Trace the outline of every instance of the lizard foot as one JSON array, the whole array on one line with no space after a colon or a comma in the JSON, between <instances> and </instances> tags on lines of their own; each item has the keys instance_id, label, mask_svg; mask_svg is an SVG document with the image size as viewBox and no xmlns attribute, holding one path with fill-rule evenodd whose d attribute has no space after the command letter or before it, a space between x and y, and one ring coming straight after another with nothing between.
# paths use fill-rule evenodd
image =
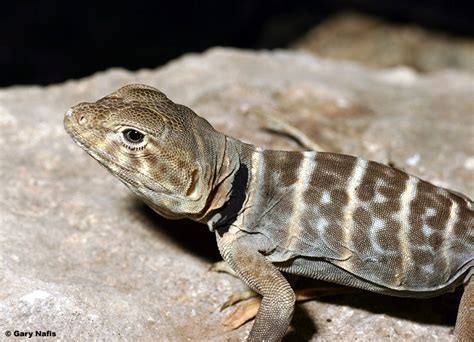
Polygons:
<instances>
[{"instance_id":1,"label":"lizard foot","mask_svg":"<svg viewBox=\"0 0 474 342\"><path fill-rule=\"evenodd\" d=\"M248 321L252 319L257 315L261 302L261 296L252 290L244 291L237 292L231 295L221 308L221 311L241 301L248 299L250 299L239 306L223 319L222 323L226 328L228 330L234 330L238 328ZM326 296L346 294L352 293L360 291L359 289L348 287L316 287L312 288L300 289L295 291L296 301L305 301Z\"/></svg>"},{"instance_id":2,"label":"lizard foot","mask_svg":"<svg viewBox=\"0 0 474 342\"><path fill-rule=\"evenodd\" d=\"M261 296L250 299L246 302L240 305L232 312L223 319L222 324L225 326L226 330L234 330L238 328L248 321L254 318L257 314L260 307L261 301Z\"/></svg>"}]
</instances>

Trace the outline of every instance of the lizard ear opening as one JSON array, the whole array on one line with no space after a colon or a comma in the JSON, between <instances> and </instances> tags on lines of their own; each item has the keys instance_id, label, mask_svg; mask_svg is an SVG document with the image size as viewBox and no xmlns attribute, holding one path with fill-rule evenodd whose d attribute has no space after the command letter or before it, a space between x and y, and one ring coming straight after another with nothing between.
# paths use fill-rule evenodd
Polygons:
<instances>
[{"instance_id":1,"label":"lizard ear opening","mask_svg":"<svg viewBox=\"0 0 474 342\"><path fill-rule=\"evenodd\" d=\"M191 177L191 181L188 188L186 192L186 196L192 198L190 199L195 199L199 197L200 196L198 184L199 183L198 170L196 169L195 168L192 172Z\"/></svg>"}]
</instances>

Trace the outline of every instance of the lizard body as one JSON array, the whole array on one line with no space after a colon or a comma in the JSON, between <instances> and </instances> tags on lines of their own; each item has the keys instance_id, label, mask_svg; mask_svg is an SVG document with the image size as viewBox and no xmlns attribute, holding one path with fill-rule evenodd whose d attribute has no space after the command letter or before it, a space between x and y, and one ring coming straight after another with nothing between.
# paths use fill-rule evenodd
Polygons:
<instances>
[{"instance_id":1,"label":"lizard body","mask_svg":"<svg viewBox=\"0 0 474 342\"><path fill-rule=\"evenodd\" d=\"M474 286L470 281L474 264L474 208L471 200L460 194L434 185L394 168L360 158L334 153L272 151L246 144L215 131L210 124L187 107L174 103L156 89L141 85L128 85L94 103L82 103L70 109L65 116L65 128L76 142L116 176L158 213L170 219L189 218L206 224L215 233L221 256L247 285L262 296L262 302L248 340L280 340L289 326L294 308L295 294L282 272L296 274L395 296L428 297L450 291L464 283L465 291L460 306L456 331L459 340L469 340L473 333L471 311L474 304Z\"/></svg>"}]
</instances>

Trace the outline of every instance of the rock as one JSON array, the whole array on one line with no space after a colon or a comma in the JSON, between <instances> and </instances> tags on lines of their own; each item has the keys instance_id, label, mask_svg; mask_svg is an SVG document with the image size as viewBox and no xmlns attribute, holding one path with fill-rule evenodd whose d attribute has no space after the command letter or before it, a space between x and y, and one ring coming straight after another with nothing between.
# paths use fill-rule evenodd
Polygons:
<instances>
[{"instance_id":1,"label":"rock","mask_svg":"<svg viewBox=\"0 0 474 342\"><path fill-rule=\"evenodd\" d=\"M370 16L354 13L343 13L330 18L310 31L292 45L297 49L311 52L320 56L333 59L353 60L365 65L381 68L400 66L408 66L420 72L428 72L451 68L474 72L474 42L468 39L455 37L442 33L428 31L414 25L404 24L392 24Z\"/></svg>"},{"instance_id":2,"label":"rock","mask_svg":"<svg viewBox=\"0 0 474 342\"><path fill-rule=\"evenodd\" d=\"M224 274L208 273L209 263L219 260L214 237L205 226L186 221L168 221L151 212L117 180L71 141L62 128L63 114L70 106L82 101L93 101L128 83L145 83L162 89L171 99L189 106L227 134L268 148L303 149L286 135L268 132L265 127L275 128L274 118L294 128L324 148L391 163L421 177L472 196L474 192L473 172L474 76L462 72L448 71L425 75L403 68L374 71L351 63L317 58L300 51L252 52L217 48L198 55L188 55L159 69L135 72L113 69L84 79L47 87L13 87L0 90L0 126L2 204L0 211L0 333L7 331L55 333L56 338L71 340L185 340L238 341L247 336L251 323L233 332L225 332L219 321L225 316L218 308L233 291L245 288L240 281ZM451 339L459 294L428 300L403 299L363 293L299 304L289 339L374 340L381 337L412 340Z\"/></svg>"}]
</instances>

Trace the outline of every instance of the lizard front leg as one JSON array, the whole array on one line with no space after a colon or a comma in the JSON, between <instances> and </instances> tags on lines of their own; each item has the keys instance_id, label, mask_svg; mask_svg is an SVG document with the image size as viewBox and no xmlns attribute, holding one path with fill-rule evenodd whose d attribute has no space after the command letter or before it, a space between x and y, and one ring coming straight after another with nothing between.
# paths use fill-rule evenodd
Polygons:
<instances>
[{"instance_id":1,"label":"lizard front leg","mask_svg":"<svg viewBox=\"0 0 474 342\"><path fill-rule=\"evenodd\" d=\"M276 267L263 256L260 251L265 250L264 246L257 244L253 236L249 235L242 235L238 237L231 233L224 233L220 239L218 233L218 244L220 252L223 258L243 281L253 290L262 296L262 301L253 326L248 337L248 341L278 341L282 339L288 328L293 314L295 302L295 294L289 283Z\"/></svg>"}]
</instances>

